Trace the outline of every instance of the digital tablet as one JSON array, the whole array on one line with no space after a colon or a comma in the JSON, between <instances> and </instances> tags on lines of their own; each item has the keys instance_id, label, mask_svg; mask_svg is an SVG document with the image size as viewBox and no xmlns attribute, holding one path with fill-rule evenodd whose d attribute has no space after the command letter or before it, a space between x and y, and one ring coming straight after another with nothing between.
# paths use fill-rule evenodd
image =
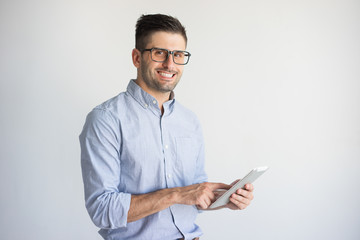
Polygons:
<instances>
[{"instance_id":1,"label":"digital tablet","mask_svg":"<svg viewBox=\"0 0 360 240\"><path fill-rule=\"evenodd\" d=\"M264 166L265 167L261 167L255 168L249 172L246 176L239 181L228 190L213 203L208 207L211 209L216 208L222 206L226 204L230 201L229 199L232 194L236 192L237 189L244 188L244 186L248 183L252 183L268 169L268 167Z\"/></svg>"}]
</instances>

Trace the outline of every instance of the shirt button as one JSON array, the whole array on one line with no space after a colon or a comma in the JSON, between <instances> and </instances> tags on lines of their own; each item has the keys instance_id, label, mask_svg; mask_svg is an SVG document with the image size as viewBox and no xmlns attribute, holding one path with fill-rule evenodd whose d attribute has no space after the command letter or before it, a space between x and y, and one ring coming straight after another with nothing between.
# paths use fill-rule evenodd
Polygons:
<instances>
[{"instance_id":1,"label":"shirt button","mask_svg":"<svg viewBox=\"0 0 360 240\"><path fill-rule=\"evenodd\" d=\"M173 176L170 174L168 174L168 178L171 178Z\"/></svg>"},{"instance_id":2,"label":"shirt button","mask_svg":"<svg viewBox=\"0 0 360 240\"><path fill-rule=\"evenodd\" d=\"M157 103L154 99L153 104L157 104Z\"/></svg>"},{"instance_id":3,"label":"shirt button","mask_svg":"<svg viewBox=\"0 0 360 240\"><path fill-rule=\"evenodd\" d=\"M168 145L165 145L165 149L168 149Z\"/></svg>"},{"instance_id":4,"label":"shirt button","mask_svg":"<svg viewBox=\"0 0 360 240\"><path fill-rule=\"evenodd\" d=\"M146 109L148 106L147 104L144 105Z\"/></svg>"}]
</instances>

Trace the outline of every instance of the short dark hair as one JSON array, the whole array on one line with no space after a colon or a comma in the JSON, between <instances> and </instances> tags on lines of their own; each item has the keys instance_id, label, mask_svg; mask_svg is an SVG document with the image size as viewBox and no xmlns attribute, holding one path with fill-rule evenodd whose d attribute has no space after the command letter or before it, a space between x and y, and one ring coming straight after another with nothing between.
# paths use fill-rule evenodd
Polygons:
<instances>
[{"instance_id":1,"label":"short dark hair","mask_svg":"<svg viewBox=\"0 0 360 240\"><path fill-rule=\"evenodd\" d=\"M184 38L187 44L187 39L185 27L183 26L177 18L168 15L158 14L150 14L148 15L142 15L137 21L136 25L135 44L135 48L141 50L145 48L150 36L154 33L160 31L175 33L181 34Z\"/></svg>"}]
</instances>

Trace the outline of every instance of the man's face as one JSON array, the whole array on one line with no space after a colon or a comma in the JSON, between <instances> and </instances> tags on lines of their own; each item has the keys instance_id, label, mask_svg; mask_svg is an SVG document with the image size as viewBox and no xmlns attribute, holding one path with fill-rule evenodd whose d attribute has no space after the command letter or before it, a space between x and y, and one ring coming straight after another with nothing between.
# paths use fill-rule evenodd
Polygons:
<instances>
[{"instance_id":1,"label":"man's face","mask_svg":"<svg viewBox=\"0 0 360 240\"><path fill-rule=\"evenodd\" d=\"M166 61L161 63L159 62L152 61L150 51L144 51L140 57L140 61L138 74L138 81L144 83L149 91L153 93L167 93L173 90L181 78L184 67L184 65L178 65L173 62L173 58L170 54ZM149 43L144 48L149 49L154 47L167 49L171 51L176 50L185 50L186 46L185 40L182 35L174 33L162 32L156 32L151 35Z\"/></svg>"}]
</instances>

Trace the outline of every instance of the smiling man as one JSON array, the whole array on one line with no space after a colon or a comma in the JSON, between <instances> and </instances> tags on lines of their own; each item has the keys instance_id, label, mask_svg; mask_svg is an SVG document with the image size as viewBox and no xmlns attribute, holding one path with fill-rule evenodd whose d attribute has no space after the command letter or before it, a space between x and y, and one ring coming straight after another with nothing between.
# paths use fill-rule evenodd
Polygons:
<instances>
[{"instance_id":1,"label":"smiling man","mask_svg":"<svg viewBox=\"0 0 360 240\"><path fill-rule=\"evenodd\" d=\"M177 19L166 15L156 14L140 16L136 26L136 47L132 52L133 63L137 70L137 78L130 81L126 91L94 108L88 115L80 137L81 151L81 162L85 193L86 208L95 225L102 229L99 232L104 239L114 240L127 239L170 239L198 239L202 232L195 222L198 211L207 209L216 198L215 189L227 189L231 186L221 183L207 182L207 176L204 169L204 143L200 125L195 115L175 100L173 90L180 80L185 66L189 61L191 54L186 51L187 39L185 29ZM234 210L247 208L253 198L253 186L247 183L246 190L239 190L231 196L229 205L223 206Z\"/></svg>"},{"instance_id":2,"label":"smiling man","mask_svg":"<svg viewBox=\"0 0 360 240\"><path fill-rule=\"evenodd\" d=\"M136 82L142 89L160 101L159 104L160 109L162 109L162 104L169 100L170 94L180 80L185 65L188 61L191 55L189 52L185 51L186 47L186 41L183 36L177 33L159 31L153 33L147 38L149 42L145 46L141 43L137 44L136 48L132 51L133 62L138 71L138 75ZM177 49L172 51L168 49Z\"/></svg>"}]
</instances>

